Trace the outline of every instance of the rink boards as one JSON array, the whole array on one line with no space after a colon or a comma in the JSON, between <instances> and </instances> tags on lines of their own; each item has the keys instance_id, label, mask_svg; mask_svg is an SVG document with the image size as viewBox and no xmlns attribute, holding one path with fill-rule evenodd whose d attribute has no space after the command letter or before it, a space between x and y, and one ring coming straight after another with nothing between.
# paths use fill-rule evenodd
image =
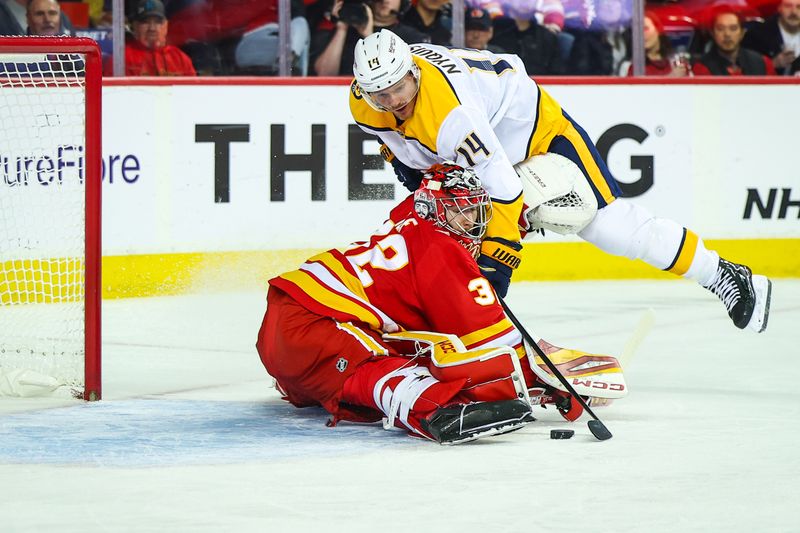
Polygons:
<instances>
[{"instance_id":1,"label":"rink boards","mask_svg":"<svg viewBox=\"0 0 800 533\"><path fill-rule=\"evenodd\" d=\"M209 287L254 287L283 270L294 268L313 252L367 237L406 193L380 159L376 142L366 139L351 119L347 105L348 88L345 80L316 80L321 85L275 80L230 79L205 81L113 81L104 87L104 295L108 297L179 293ZM769 84L677 84L579 83L559 79L543 85L589 133L627 194L659 215L671 218L695 231L723 254L773 276L800 276L800 183L792 131L800 116L795 100L800 86L783 80ZM550 236L526 240L525 257L515 279L609 279L667 277L641 263L612 257L580 241Z\"/></svg>"}]
</instances>

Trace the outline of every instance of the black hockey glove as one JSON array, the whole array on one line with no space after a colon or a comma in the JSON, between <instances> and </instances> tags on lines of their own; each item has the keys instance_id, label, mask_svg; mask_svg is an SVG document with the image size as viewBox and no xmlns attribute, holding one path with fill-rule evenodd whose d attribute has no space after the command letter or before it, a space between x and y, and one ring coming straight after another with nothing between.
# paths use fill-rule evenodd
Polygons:
<instances>
[{"instance_id":1,"label":"black hockey glove","mask_svg":"<svg viewBox=\"0 0 800 533\"><path fill-rule=\"evenodd\" d=\"M506 297L513 271L519 266L521 260L520 253L522 246L519 242L513 242L497 237L484 238L481 247L481 253L478 258L477 262L482 274L490 283L499 297Z\"/></svg>"},{"instance_id":2,"label":"black hockey glove","mask_svg":"<svg viewBox=\"0 0 800 533\"><path fill-rule=\"evenodd\" d=\"M391 162L395 173L401 183L411 192L416 191L420 186L423 175L422 171L409 167L401 162L395 157Z\"/></svg>"},{"instance_id":3,"label":"black hockey glove","mask_svg":"<svg viewBox=\"0 0 800 533\"><path fill-rule=\"evenodd\" d=\"M414 169L402 163L391 151L384 143L380 148L380 152L385 161L390 162L399 181L411 192L416 191L419 187L424 173L420 170Z\"/></svg>"}]
</instances>

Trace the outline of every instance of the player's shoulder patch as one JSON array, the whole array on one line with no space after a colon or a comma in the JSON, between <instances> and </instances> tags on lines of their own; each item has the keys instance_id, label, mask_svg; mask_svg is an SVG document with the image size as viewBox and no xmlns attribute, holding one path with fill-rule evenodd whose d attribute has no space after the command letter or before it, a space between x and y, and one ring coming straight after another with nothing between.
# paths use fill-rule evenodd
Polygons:
<instances>
[{"instance_id":1,"label":"player's shoulder patch","mask_svg":"<svg viewBox=\"0 0 800 533\"><path fill-rule=\"evenodd\" d=\"M359 100L363 99L363 95L362 95L360 87L357 82L354 78L350 86L350 90L352 95L355 99Z\"/></svg>"}]
</instances>

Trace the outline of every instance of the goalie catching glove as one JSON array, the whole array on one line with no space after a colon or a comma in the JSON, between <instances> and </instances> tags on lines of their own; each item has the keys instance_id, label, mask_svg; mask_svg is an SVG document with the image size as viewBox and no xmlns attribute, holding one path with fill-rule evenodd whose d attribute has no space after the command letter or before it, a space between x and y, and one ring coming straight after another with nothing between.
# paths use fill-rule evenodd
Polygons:
<instances>
[{"instance_id":1,"label":"goalie catching glove","mask_svg":"<svg viewBox=\"0 0 800 533\"><path fill-rule=\"evenodd\" d=\"M392 165L394 171L399 181L411 192L416 191L419 187L423 177L423 171L411 168L400 161L384 143L380 148L380 152L384 160Z\"/></svg>"},{"instance_id":2,"label":"goalie catching glove","mask_svg":"<svg viewBox=\"0 0 800 533\"><path fill-rule=\"evenodd\" d=\"M491 284L497 294L501 297L506 297L513 271L520 265L522 245L518 242L514 242L498 237L486 237L481 244L481 253L478 258L477 262L482 274Z\"/></svg>"}]
</instances>

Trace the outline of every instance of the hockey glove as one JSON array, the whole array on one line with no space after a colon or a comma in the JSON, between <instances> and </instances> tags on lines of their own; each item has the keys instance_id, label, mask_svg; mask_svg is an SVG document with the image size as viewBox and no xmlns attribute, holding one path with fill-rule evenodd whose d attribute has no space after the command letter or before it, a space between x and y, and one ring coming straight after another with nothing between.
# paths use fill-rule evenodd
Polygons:
<instances>
[{"instance_id":1,"label":"hockey glove","mask_svg":"<svg viewBox=\"0 0 800 533\"><path fill-rule=\"evenodd\" d=\"M385 161L390 162L398 179L410 192L415 192L419 187L424 174L421 170L414 169L402 163L391 151L384 143L380 148L380 152Z\"/></svg>"},{"instance_id":2,"label":"hockey glove","mask_svg":"<svg viewBox=\"0 0 800 533\"><path fill-rule=\"evenodd\" d=\"M488 237L483 240L481 247L481 253L478 258L477 262L482 274L491 284L497 294L501 297L505 297L508 290L512 273L519 266L521 259L520 252L523 246L518 242L514 242L498 237Z\"/></svg>"},{"instance_id":3,"label":"hockey glove","mask_svg":"<svg viewBox=\"0 0 800 533\"><path fill-rule=\"evenodd\" d=\"M567 393L559 391L554 391L553 396L553 401L558 411L565 420L572 422L578 419L583 413L584 409L580 402L574 397Z\"/></svg>"}]
</instances>

